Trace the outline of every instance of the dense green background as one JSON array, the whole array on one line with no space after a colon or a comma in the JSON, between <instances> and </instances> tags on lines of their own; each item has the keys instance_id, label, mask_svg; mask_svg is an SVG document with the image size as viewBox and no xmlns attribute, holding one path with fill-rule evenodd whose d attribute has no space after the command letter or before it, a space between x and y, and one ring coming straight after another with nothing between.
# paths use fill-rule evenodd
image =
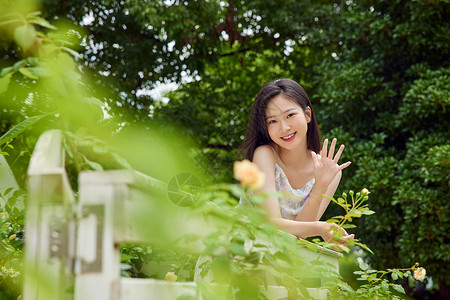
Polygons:
<instances>
[{"instance_id":1,"label":"dense green background","mask_svg":"<svg viewBox=\"0 0 450 300\"><path fill-rule=\"evenodd\" d=\"M94 70L94 79L89 87L94 90L105 87L108 92L101 95L114 117L126 118L126 124L137 124L146 128L156 126L174 134L183 129L200 147L198 159L205 167L206 172L218 181L232 181L231 163L240 157L236 151L244 137L252 102L259 88L267 81L282 77L293 78L303 85L311 98L323 136L336 137L346 145L343 160L352 160L352 164L344 173L339 190L367 188L371 191L370 206L377 214L361 220L355 234L376 253L368 258L377 269L412 265L417 261L426 268L434 283L433 296L448 297L450 282L450 246L448 234L450 230L449 198L450 192L450 57L450 1L297 1L293 0L277 1L144 1L130 0L116 1L42 0L44 17L54 23L66 17L80 27L83 59L79 61L83 68ZM25 86L22 94L1 96L0 127L1 134L24 118L43 112L31 105L22 105L27 95ZM140 92L154 87L160 82L175 82L181 84L177 90L165 95L171 100L166 104ZM10 44L0 40L1 68L14 64L23 55ZM113 121L104 121L102 125L113 130L119 126ZM17 161L18 169L24 171L27 159ZM32 147L33 141L23 137L22 143ZM19 106L8 105L12 98ZM329 216L336 214L331 208Z\"/></svg>"}]
</instances>

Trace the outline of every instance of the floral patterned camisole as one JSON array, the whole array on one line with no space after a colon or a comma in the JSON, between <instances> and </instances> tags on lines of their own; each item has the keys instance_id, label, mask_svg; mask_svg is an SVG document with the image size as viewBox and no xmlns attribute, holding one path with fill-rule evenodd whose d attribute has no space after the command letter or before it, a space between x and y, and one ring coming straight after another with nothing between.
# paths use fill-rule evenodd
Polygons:
<instances>
[{"instance_id":1,"label":"floral patterned camisole","mask_svg":"<svg viewBox=\"0 0 450 300\"><path fill-rule=\"evenodd\" d=\"M290 184L286 175L283 170L276 162L276 154L274 149L272 148L274 153L275 161L275 181L276 191L279 193L278 198L281 216L285 219L295 220L295 219L302 209L310 196L312 190L316 179L313 178L305 184L302 188L298 189L292 188ZM239 205L253 205L248 197L244 196L239 200Z\"/></svg>"},{"instance_id":2,"label":"floral patterned camisole","mask_svg":"<svg viewBox=\"0 0 450 300\"><path fill-rule=\"evenodd\" d=\"M315 182L315 179L313 178L305 184L302 188L298 189L292 188L285 173L281 167L277 164L276 159L276 155L275 151L272 146L275 159L275 181L276 189L279 194L278 199L281 215L285 219L294 220L300 212L309 198Z\"/></svg>"},{"instance_id":3,"label":"floral patterned camisole","mask_svg":"<svg viewBox=\"0 0 450 300\"><path fill-rule=\"evenodd\" d=\"M314 178L305 184L306 185L299 189L292 188L282 168L275 162L275 181L276 189L280 194L278 199L281 213L282 217L286 219L294 220L300 212L304 206L310 195L315 182Z\"/></svg>"}]
</instances>

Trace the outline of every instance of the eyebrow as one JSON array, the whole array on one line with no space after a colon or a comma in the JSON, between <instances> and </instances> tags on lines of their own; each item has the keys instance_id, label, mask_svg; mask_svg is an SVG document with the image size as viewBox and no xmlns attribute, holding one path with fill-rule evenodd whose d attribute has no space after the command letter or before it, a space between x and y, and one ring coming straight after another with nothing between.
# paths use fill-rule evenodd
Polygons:
<instances>
[{"instance_id":1,"label":"eyebrow","mask_svg":"<svg viewBox=\"0 0 450 300\"><path fill-rule=\"evenodd\" d=\"M296 108L292 108L288 109L278 115L279 116L291 111L296 110L298 109ZM266 120L272 118L277 116L266 116L265 118Z\"/></svg>"}]
</instances>

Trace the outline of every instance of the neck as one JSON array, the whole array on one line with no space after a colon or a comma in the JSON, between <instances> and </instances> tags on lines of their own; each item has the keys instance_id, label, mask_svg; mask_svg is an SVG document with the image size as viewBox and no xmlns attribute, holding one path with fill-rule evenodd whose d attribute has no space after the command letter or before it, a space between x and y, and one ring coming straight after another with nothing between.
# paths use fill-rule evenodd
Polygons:
<instances>
[{"instance_id":1,"label":"neck","mask_svg":"<svg viewBox=\"0 0 450 300\"><path fill-rule=\"evenodd\" d=\"M294 149L289 150L278 147L279 151L279 155L282 161L285 165L287 167L290 169L298 169L303 168L310 163L311 157L310 151L307 148L306 142L305 144L298 147Z\"/></svg>"}]
</instances>

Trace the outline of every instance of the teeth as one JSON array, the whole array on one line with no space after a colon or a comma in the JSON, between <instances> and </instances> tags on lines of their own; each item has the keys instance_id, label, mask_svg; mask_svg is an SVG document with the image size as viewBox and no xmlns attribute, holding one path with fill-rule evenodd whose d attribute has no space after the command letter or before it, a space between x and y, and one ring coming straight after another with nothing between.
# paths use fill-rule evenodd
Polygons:
<instances>
[{"instance_id":1,"label":"teeth","mask_svg":"<svg viewBox=\"0 0 450 300\"><path fill-rule=\"evenodd\" d=\"M282 139L288 139L292 137L292 135L293 137L295 133L293 133L288 136L282 137Z\"/></svg>"}]
</instances>

